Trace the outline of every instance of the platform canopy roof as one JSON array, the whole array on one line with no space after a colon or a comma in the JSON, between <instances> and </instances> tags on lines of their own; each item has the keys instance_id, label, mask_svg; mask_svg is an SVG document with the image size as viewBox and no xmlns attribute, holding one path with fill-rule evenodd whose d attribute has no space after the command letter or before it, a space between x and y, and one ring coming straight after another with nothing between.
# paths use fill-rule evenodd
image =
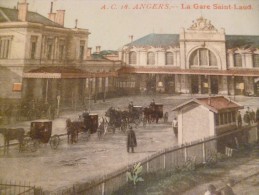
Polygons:
<instances>
[{"instance_id":1,"label":"platform canopy roof","mask_svg":"<svg viewBox=\"0 0 259 195\"><path fill-rule=\"evenodd\" d=\"M68 66L45 66L35 69L31 70L27 72L23 73L23 78L46 78L44 79L50 78L54 78L59 79L64 78L62 79L77 78L94 78L99 77L97 78L104 77L114 77L118 75L117 72L89 72L76 67Z\"/></svg>"},{"instance_id":2,"label":"platform canopy roof","mask_svg":"<svg viewBox=\"0 0 259 195\"><path fill-rule=\"evenodd\" d=\"M245 107L232 100L223 96L212 96L210 97L195 98L187 101L182 104L179 105L172 109L172 111L176 111L179 110L188 105L194 103L201 105L207 108L213 112L216 113L242 109Z\"/></svg>"},{"instance_id":3,"label":"platform canopy roof","mask_svg":"<svg viewBox=\"0 0 259 195\"><path fill-rule=\"evenodd\" d=\"M157 74L173 74L192 75L213 75L232 76L253 76L251 77L259 76L259 70L251 69L230 69L226 70L210 69L181 69L178 67L151 67L139 66L135 67L129 66L124 66L118 70L119 74L122 73L138 73Z\"/></svg>"}]
</instances>

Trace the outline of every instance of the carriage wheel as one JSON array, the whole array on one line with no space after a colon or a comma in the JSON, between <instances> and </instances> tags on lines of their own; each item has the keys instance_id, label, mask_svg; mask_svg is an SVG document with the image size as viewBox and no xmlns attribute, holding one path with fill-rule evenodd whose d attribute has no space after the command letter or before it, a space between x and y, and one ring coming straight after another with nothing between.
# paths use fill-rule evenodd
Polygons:
<instances>
[{"instance_id":1,"label":"carriage wheel","mask_svg":"<svg viewBox=\"0 0 259 195\"><path fill-rule=\"evenodd\" d=\"M53 135L55 136L51 136L50 141L51 142L49 142L52 149L57 149L58 146L60 142L60 137L57 135Z\"/></svg>"},{"instance_id":2,"label":"carriage wheel","mask_svg":"<svg viewBox=\"0 0 259 195\"><path fill-rule=\"evenodd\" d=\"M39 146L39 142L36 140L34 140L30 137L25 137L23 142L23 146L25 151L36 152Z\"/></svg>"},{"instance_id":3,"label":"carriage wheel","mask_svg":"<svg viewBox=\"0 0 259 195\"><path fill-rule=\"evenodd\" d=\"M91 135L90 128L86 133L86 140L88 141Z\"/></svg>"}]
</instances>

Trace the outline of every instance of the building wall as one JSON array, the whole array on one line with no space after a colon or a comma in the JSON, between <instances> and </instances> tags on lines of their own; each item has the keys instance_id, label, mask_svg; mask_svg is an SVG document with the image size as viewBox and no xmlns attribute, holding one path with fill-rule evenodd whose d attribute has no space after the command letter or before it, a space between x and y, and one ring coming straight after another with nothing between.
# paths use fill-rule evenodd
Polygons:
<instances>
[{"instance_id":1,"label":"building wall","mask_svg":"<svg viewBox=\"0 0 259 195\"><path fill-rule=\"evenodd\" d=\"M184 107L184 108L180 110L180 112L178 116L179 127L178 134L178 144L182 144L194 141L201 139L205 137L211 136L214 131L212 128L213 128L213 124L209 124L211 123L211 115L209 110L203 106L202 106L195 103Z\"/></svg>"}]
</instances>

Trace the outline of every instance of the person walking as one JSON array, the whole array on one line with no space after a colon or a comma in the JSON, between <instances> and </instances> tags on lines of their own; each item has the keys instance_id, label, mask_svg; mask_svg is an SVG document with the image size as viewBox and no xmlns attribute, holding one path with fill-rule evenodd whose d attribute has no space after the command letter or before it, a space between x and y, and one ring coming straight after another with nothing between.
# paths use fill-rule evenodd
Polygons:
<instances>
[{"instance_id":1,"label":"person walking","mask_svg":"<svg viewBox=\"0 0 259 195\"><path fill-rule=\"evenodd\" d=\"M178 122L176 117L175 117L172 122L172 125L175 136L176 138L178 135Z\"/></svg>"},{"instance_id":2,"label":"person walking","mask_svg":"<svg viewBox=\"0 0 259 195\"><path fill-rule=\"evenodd\" d=\"M131 148L131 152L134 153L134 147L138 146L137 145L137 142L135 133L132 127L130 125L129 130L127 134L127 152L130 152L130 148Z\"/></svg>"},{"instance_id":3,"label":"person walking","mask_svg":"<svg viewBox=\"0 0 259 195\"><path fill-rule=\"evenodd\" d=\"M242 117L240 111L238 111L237 116L238 127L242 127Z\"/></svg>"}]
</instances>

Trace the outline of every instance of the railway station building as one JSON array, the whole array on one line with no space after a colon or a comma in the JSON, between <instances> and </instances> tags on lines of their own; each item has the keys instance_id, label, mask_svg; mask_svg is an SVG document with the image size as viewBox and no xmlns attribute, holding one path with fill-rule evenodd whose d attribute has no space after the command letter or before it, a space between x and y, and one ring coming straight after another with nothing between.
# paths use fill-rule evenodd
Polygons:
<instances>
[{"instance_id":1,"label":"railway station building","mask_svg":"<svg viewBox=\"0 0 259 195\"><path fill-rule=\"evenodd\" d=\"M4 111L11 103L13 105L18 104L22 101L39 101L47 103L52 102L58 103L62 106L67 107L85 105L89 98L103 98L114 91L114 80L117 76L116 70L121 67L121 62L117 60L111 60L99 55L100 46L96 46L96 52L93 54L88 46L88 40L90 33L88 29L79 28L75 20L75 28L67 28L64 26L65 16L65 10L59 10L53 11L53 3L47 18L37 13L28 10L29 6L26 0L19 0L17 7L11 9L9 8L0 7L0 104L1 106L0 111Z\"/></svg>"},{"instance_id":2,"label":"railway station building","mask_svg":"<svg viewBox=\"0 0 259 195\"><path fill-rule=\"evenodd\" d=\"M207 19L203 17L200 17L194 21L190 27L181 29L179 34L157 34L153 33L131 42L123 46L119 52L120 58L125 65L119 70L120 80L118 86L132 91L132 93L147 91L148 92L174 93L209 94L234 95L259 95L259 36L241 35L227 35L224 29L216 29L214 25Z\"/></svg>"}]
</instances>

